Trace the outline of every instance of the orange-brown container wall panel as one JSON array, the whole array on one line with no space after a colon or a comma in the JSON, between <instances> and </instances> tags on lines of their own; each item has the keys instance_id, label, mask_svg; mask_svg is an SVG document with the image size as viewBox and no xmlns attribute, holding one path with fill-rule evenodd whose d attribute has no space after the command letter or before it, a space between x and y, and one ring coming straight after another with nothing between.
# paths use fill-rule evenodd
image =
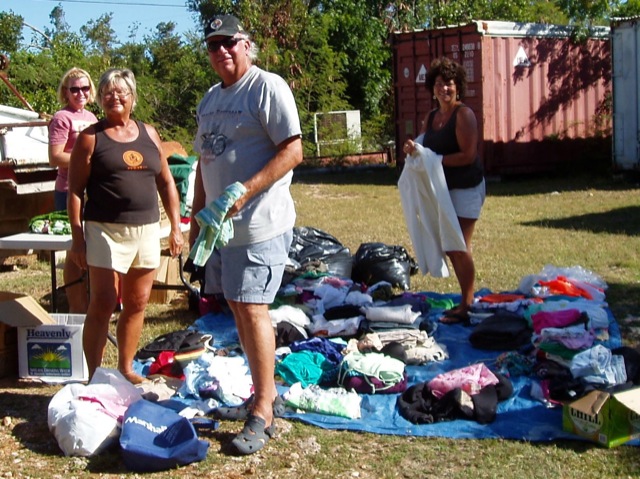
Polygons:
<instances>
[{"instance_id":1,"label":"orange-brown container wall panel","mask_svg":"<svg viewBox=\"0 0 640 479\"><path fill-rule=\"evenodd\" d=\"M477 21L464 26L395 34L393 39L397 158L404 159L401 147L404 139L417 136L427 112L438 106L424 86L425 75L432 60L444 55L461 63L466 69L468 84L464 102L476 112L480 132L480 150L487 174L505 174L552 170L567 162L588 160L600 154L609 155L611 150L611 125L608 101L611 89L611 63L608 28L604 27L594 30L594 36L582 43L573 42L564 26Z\"/></svg>"}]
</instances>

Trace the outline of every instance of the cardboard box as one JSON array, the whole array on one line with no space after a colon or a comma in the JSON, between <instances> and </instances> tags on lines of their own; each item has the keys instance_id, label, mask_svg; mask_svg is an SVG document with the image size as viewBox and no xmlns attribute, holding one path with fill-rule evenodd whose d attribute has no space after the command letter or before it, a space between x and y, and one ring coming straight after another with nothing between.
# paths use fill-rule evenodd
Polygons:
<instances>
[{"instance_id":1,"label":"cardboard box","mask_svg":"<svg viewBox=\"0 0 640 479\"><path fill-rule=\"evenodd\" d=\"M166 285L175 286L177 289L162 289L154 288L151 292L149 303L156 304L164 304L172 301L184 286L180 280L178 258L174 258L162 255L160 265L156 271L156 275L154 279L154 285Z\"/></svg>"},{"instance_id":2,"label":"cardboard box","mask_svg":"<svg viewBox=\"0 0 640 479\"><path fill-rule=\"evenodd\" d=\"M171 225L170 221L167 214L161 199L160 195L159 194L157 195L158 199L158 205L160 216L160 228L170 227Z\"/></svg>"},{"instance_id":3,"label":"cardboard box","mask_svg":"<svg viewBox=\"0 0 640 479\"><path fill-rule=\"evenodd\" d=\"M49 314L31 296L7 292L0 292L0 323L17 328L18 377L23 378L32 378L50 382L86 381L89 377L82 346L82 333L85 315Z\"/></svg>"},{"instance_id":4,"label":"cardboard box","mask_svg":"<svg viewBox=\"0 0 640 479\"><path fill-rule=\"evenodd\" d=\"M619 393L611 394L600 391L593 391L577 400L563 406L563 430L585 438L609 448L617 446L640 437L640 386Z\"/></svg>"},{"instance_id":5,"label":"cardboard box","mask_svg":"<svg viewBox=\"0 0 640 479\"><path fill-rule=\"evenodd\" d=\"M38 326L44 324L55 324L55 322L44 308L33 298L27 295L8 292L0 292L0 322L10 326L18 327L27 326Z\"/></svg>"},{"instance_id":6,"label":"cardboard box","mask_svg":"<svg viewBox=\"0 0 640 479\"><path fill-rule=\"evenodd\" d=\"M18 361L17 347L13 347L0 350L0 378L8 377L12 376L16 376L18 369L17 365Z\"/></svg>"},{"instance_id":7,"label":"cardboard box","mask_svg":"<svg viewBox=\"0 0 640 479\"><path fill-rule=\"evenodd\" d=\"M82 337L85 314L52 314L51 316L56 324L45 324L37 326L18 327L18 360L19 367L18 374L20 378L36 378L48 382L88 381L88 371L82 345Z\"/></svg>"},{"instance_id":8,"label":"cardboard box","mask_svg":"<svg viewBox=\"0 0 640 479\"><path fill-rule=\"evenodd\" d=\"M17 345L17 333L16 328L7 325L3 323L0 323L0 350L8 349Z\"/></svg>"},{"instance_id":9,"label":"cardboard box","mask_svg":"<svg viewBox=\"0 0 640 479\"><path fill-rule=\"evenodd\" d=\"M17 346L17 328L0 323L0 378L16 375L18 370L17 365L18 361Z\"/></svg>"}]
</instances>

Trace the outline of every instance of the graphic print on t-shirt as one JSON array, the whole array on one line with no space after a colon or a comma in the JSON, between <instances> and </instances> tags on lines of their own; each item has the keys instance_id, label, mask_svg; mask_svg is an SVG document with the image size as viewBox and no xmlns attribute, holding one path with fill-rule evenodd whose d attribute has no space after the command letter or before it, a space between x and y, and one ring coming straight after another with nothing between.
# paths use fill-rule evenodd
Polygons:
<instances>
[{"instance_id":1,"label":"graphic print on t-shirt","mask_svg":"<svg viewBox=\"0 0 640 479\"><path fill-rule=\"evenodd\" d=\"M123 161L128 165L129 169L142 169L143 158L142 154L136 151L132 150L128 150L123 153Z\"/></svg>"},{"instance_id":2,"label":"graphic print on t-shirt","mask_svg":"<svg viewBox=\"0 0 640 479\"><path fill-rule=\"evenodd\" d=\"M210 132L202 135L202 152L201 159L206 163L215 161L216 156L220 155L226 150L227 138L224 134L219 134L215 131ZM216 127L215 130L219 130Z\"/></svg>"},{"instance_id":3,"label":"graphic print on t-shirt","mask_svg":"<svg viewBox=\"0 0 640 479\"><path fill-rule=\"evenodd\" d=\"M75 133L79 133L81 132L88 127L93 124L93 122L85 120L72 120L72 129Z\"/></svg>"}]
</instances>

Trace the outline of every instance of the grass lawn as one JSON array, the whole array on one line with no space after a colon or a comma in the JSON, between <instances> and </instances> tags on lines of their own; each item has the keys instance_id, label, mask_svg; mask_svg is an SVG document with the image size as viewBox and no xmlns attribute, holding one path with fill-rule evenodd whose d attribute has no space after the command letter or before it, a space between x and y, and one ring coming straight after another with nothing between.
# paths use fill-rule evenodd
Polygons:
<instances>
[{"instance_id":1,"label":"grass lawn","mask_svg":"<svg viewBox=\"0 0 640 479\"><path fill-rule=\"evenodd\" d=\"M611 310L620 323L625 344L637 347L640 336L640 185L622 178L566 176L562 178L540 176L488 182L487 200L475 234L474 250L477 272L477 289L486 288L496 292L516 289L523 276L539 273L545 265L580 266L601 276L608 283L607 297ZM197 477L226 478L341 478L512 477L611 478L640 476L640 457L637 448L624 446L608 450L579 440L539 443L505 440L459 440L380 435L326 430L292 421L278 420L278 435L261 453L237 459L220 453L241 425L224 422L219 430L201 436L211 442L207 460L173 471L143 475L147 478ZM298 213L298 226L312 226L332 234L354 253L360 244L373 241L404 246L413 254L401 210L394 169L377 169L340 174L296 175L292 189ZM60 387L22 381L10 376L0 380L0 478L21 478L140 477L125 470L117 449L92 458L69 458L62 456L56 442L47 429L46 415L48 402ZM32 256L7 259L0 273L1 290L28 292L48 308L49 265ZM170 304L150 305L142 341L146 342L164 332L188 326L198 317L188 309L184 295ZM411 278L412 291L458 292L455 278L439 279L417 275ZM105 366L114 366L114 348L108 348Z\"/></svg>"}]
</instances>

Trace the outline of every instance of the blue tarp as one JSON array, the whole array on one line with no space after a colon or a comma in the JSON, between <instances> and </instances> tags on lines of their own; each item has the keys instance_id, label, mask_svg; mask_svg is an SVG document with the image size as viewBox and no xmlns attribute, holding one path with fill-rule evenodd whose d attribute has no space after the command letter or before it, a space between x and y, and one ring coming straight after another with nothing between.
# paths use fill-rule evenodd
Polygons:
<instances>
[{"instance_id":1,"label":"blue tarp","mask_svg":"<svg viewBox=\"0 0 640 479\"><path fill-rule=\"evenodd\" d=\"M532 380L525 376L510 378L514 388L512 396L499 404L496 420L489 424L483 425L471 420L457 420L424 425L413 424L400 415L396 406L397 394L362 395L361 409L362 417L356 420L314 413L287 413L285 417L292 418L326 429L362 431L380 434L474 439L497 438L533 441L549 441L559 439L580 439L562 430L562 411L560 407L550 408L530 395ZM417 366L408 366L406 370L411 385L427 381L441 373L483 361L490 369L502 351L484 351L473 348L468 339L472 328L460 324L450 325L439 324L433 335L437 342L446 346L450 356L448 360ZM214 346L218 347L238 342L233 317L223 314L209 314L198 319L193 326L201 331L211 333L214 337ZM620 330L611 312L607 309L610 321L608 342L603 345L613 349L622 345ZM459 299L454 295L441 295L434 293L425 293L431 297ZM430 319L436 319L442 311L432 310ZM280 386L280 393L286 391L287 386ZM633 441L634 446L640 441Z\"/></svg>"}]
</instances>

